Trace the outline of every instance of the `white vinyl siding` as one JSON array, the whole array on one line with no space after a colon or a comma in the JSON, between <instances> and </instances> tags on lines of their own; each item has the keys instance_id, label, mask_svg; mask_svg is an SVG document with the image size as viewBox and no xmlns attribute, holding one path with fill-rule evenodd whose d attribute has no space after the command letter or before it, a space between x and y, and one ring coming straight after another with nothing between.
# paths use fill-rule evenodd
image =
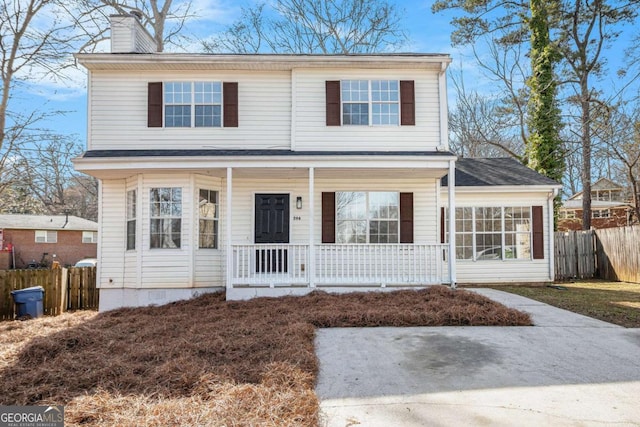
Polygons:
<instances>
[{"instance_id":1,"label":"white vinyl siding","mask_svg":"<svg viewBox=\"0 0 640 427\"><path fill-rule=\"evenodd\" d=\"M97 267L100 271L100 279L99 288L119 288L134 284L135 282L125 283L124 278L125 263L123 263L123 256L126 261L127 256L123 254L125 249L126 230L123 224L125 216L125 200L126 188L124 179L101 181L101 218L99 225L101 238L99 251L100 257Z\"/></svg>"},{"instance_id":2,"label":"white vinyl siding","mask_svg":"<svg viewBox=\"0 0 640 427\"><path fill-rule=\"evenodd\" d=\"M289 149L291 128L291 84L289 72L247 72L229 71L207 72L149 72L132 74L127 72L103 72L95 71L91 73L89 108L90 150L119 149ZM238 83L238 105L239 127L223 128L147 128L147 99L148 83L163 81L214 81Z\"/></svg>"},{"instance_id":3,"label":"white vinyl siding","mask_svg":"<svg viewBox=\"0 0 640 427\"><path fill-rule=\"evenodd\" d=\"M348 151L367 150L399 151L434 150L440 145L440 121L438 73L434 71L416 70L295 70L293 85L295 89L294 142L296 150ZM326 126L326 103L325 82L332 80L366 80L413 80L415 84L415 104L416 124L411 126Z\"/></svg>"},{"instance_id":4,"label":"white vinyl siding","mask_svg":"<svg viewBox=\"0 0 640 427\"><path fill-rule=\"evenodd\" d=\"M538 282L550 280L549 273L550 252L549 229L549 222L547 206L547 200L548 193L542 192L538 193L532 192L500 192L496 191L489 193L478 190L473 193L457 191L456 196L456 208L496 206L529 208L533 206L543 206L544 242L544 259L518 260L486 260L476 261L459 259L456 263L456 274L458 283L489 283L512 282ZM447 207L447 188L443 187L441 195L441 206Z\"/></svg>"}]
</instances>

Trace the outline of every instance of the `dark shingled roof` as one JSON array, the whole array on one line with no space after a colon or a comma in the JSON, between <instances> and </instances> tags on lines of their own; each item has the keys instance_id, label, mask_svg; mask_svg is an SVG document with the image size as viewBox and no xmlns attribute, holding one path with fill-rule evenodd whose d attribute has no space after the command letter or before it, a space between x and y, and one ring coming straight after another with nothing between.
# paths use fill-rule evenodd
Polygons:
<instances>
[{"instance_id":1,"label":"dark shingled roof","mask_svg":"<svg viewBox=\"0 0 640 427\"><path fill-rule=\"evenodd\" d=\"M452 152L430 151L299 151L272 149L273 150L230 150L208 149L176 149L172 150L162 149L153 150L149 149L133 149L131 150L92 150L84 153L83 158L107 158L130 157L186 157L190 156L199 157L226 157L245 156L249 157L264 156L332 156L336 155L345 156L454 156Z\"/></svg>"},{"instance_id":2,"label":"dark shingled roof","mask_svg":"<svg viewBox=\"0 0 640 427\"><path fill-rule=\"evenodd\" d=\"M460 158L456 163L456 170L455 181L456 187L497 186L540 185L559 185L559 183L532 170L513 158ZM447 186L448 180L446 176L441 179L442 186Z\"/></svg>"}]
</instances>

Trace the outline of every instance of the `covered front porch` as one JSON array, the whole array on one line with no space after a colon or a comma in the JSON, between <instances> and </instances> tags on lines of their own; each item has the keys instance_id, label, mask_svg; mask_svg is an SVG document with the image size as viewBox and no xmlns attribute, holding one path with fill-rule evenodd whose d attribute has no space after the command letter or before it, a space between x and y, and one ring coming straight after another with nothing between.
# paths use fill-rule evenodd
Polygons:
<instances>
[{"instance_id":1,"label":"covered front porch","mask_svg":"<svg viewBox=\"0 0 640 427\"><path fill-rule=\"evenodd\" d=\"M234 287L253 286L262 287L291 286L321 287L346 285L367 286L422 285L450 283L446 261L449 248L444 244L332 244L308 245L284 244L255 244L253 245L232 245L233 261L231 284Z\"/></svg>"},{"instance_id":2,"label":"covered front porch","mask_svg":"<svg viewBox=\"0 0 640 427\"><path fill-rule=\"evenodd\" d=\"M453 250L453 243L441 243L440 177L454 171L454 160L397 163L391 167L371 167L370 161L361 165L353 161L346 167L316 165L303 168L288 169L273 167L226 167L224 216L229 219L221 235L226 262L225 285L230 299L307 293L315 289L338 291L427 286L437 284L455 285L455 262L449 255ZM381 243L371 235L359 240L341 236L340 212L341 198L348 190L365 194L368 203L376 192L395 193L399 201L398 231L395 237ZM283 211L284 222L282 235L272 234L264 224L279 221L276 215L267 220L259 217L266 215L259 206L270 196L281 199L292 209ZM452 210L455 200L452 194L447 205ZM252 228L248 235L247 224ZM326 219L333 212L334 218Z\"/></svg>"}]
</instances>

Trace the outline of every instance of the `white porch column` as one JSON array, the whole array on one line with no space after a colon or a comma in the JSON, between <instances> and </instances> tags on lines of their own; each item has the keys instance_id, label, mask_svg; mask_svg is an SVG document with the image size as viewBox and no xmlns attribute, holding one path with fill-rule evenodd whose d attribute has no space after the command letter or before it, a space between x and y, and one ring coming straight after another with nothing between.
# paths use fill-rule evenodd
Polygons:
<instances>
[{"instance_id":1,"label":"white porch column","mask_svg":"<svg viewBox=\"0 0 640 427\"><path fill-rule=\"evenodd\" d=\"M448 198L449 220L449 253L448 264L451 288L456 288L456 272L455 249L455 234L456 230L455 225L455 160L449 160L448 185Z\"/></svg>"},{"instance_id":2,"label":"white porch column","mask_svg":"<svg viewBox=\"0 0 640 427\"><path fill-rule=\"evenodd\" d=\"M226 231L225 235L226 245L226 289L232 289L233 268L232 237L232 168L228 167L226 171L226 214L225 225Z\"/></svg>"},{"instance_id":3,"label":"white porch column","mask_svg":"<svg viewBox=\"0 0 640 427\"><path fill-rule=\"evenodd\" d=\"M315 280L316 272L315 259L314 230L315 224L314 191L315 169L312 167L309 168L309 203L308 201L309 211L309 259L308 263L309 285L311 288L315 288Z\"/></svg>"},{"instance_id":4,"label":"white porch column","mask_svg":"<svg viewBox=\"0 0 640 427\"><path fill-rule=\"evenodd\" d=\"M548 203L547 207L548 213L548 226L547 239L549 242L549 275L550 281L555 281L555 241L554 218L554 200L558 193L558 189L553 189L548 198Z\"/></svg>"}]
</instances>

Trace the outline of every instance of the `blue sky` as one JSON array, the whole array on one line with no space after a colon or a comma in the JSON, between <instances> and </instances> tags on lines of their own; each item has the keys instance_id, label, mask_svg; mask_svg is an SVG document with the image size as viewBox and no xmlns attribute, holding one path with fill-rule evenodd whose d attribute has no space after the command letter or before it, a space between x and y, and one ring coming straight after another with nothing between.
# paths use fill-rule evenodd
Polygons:
<instances>
[{"instance_id":1,"label":"blue sky","mask_svg":"<svg viewBox=\"0 0 640 427\"><path fill-rule=\"evenodd\" d=\"M445 53L451 54L453 61L449 73L463 71L468 88L490 87L490 83L478 70L474 63L471 48L452 48L450 41L450 35L453 28L449 23L453 13L433 15L430 9L433 0L393 0L399 8L405 11L402 24L410 38L410 43L403 50L412 52ZM14 92L13 109L31 110L37 108L43 111L66 111L65 115L41 123L41 127L49 128L57 133L75 135L78 141L84 144L86 140L86 77L83 71L71 72L71 79L62 84L41 84L31 83ZM185 34L204 37L222 29L239 16L241 6L253 4L256 0L193 0L194 10L198 11L198 18L188 23L184 29ZM611 75L615 75L614 70L619 68L623 55L622 47L612 46L609 51ZM609 87L617 87L619 84L614 77L607 77L610 81ZM449 93L450 100L453 95L450 88ZM626 31L629 36L634 31Z\"/></svg>"}]
</instances>

